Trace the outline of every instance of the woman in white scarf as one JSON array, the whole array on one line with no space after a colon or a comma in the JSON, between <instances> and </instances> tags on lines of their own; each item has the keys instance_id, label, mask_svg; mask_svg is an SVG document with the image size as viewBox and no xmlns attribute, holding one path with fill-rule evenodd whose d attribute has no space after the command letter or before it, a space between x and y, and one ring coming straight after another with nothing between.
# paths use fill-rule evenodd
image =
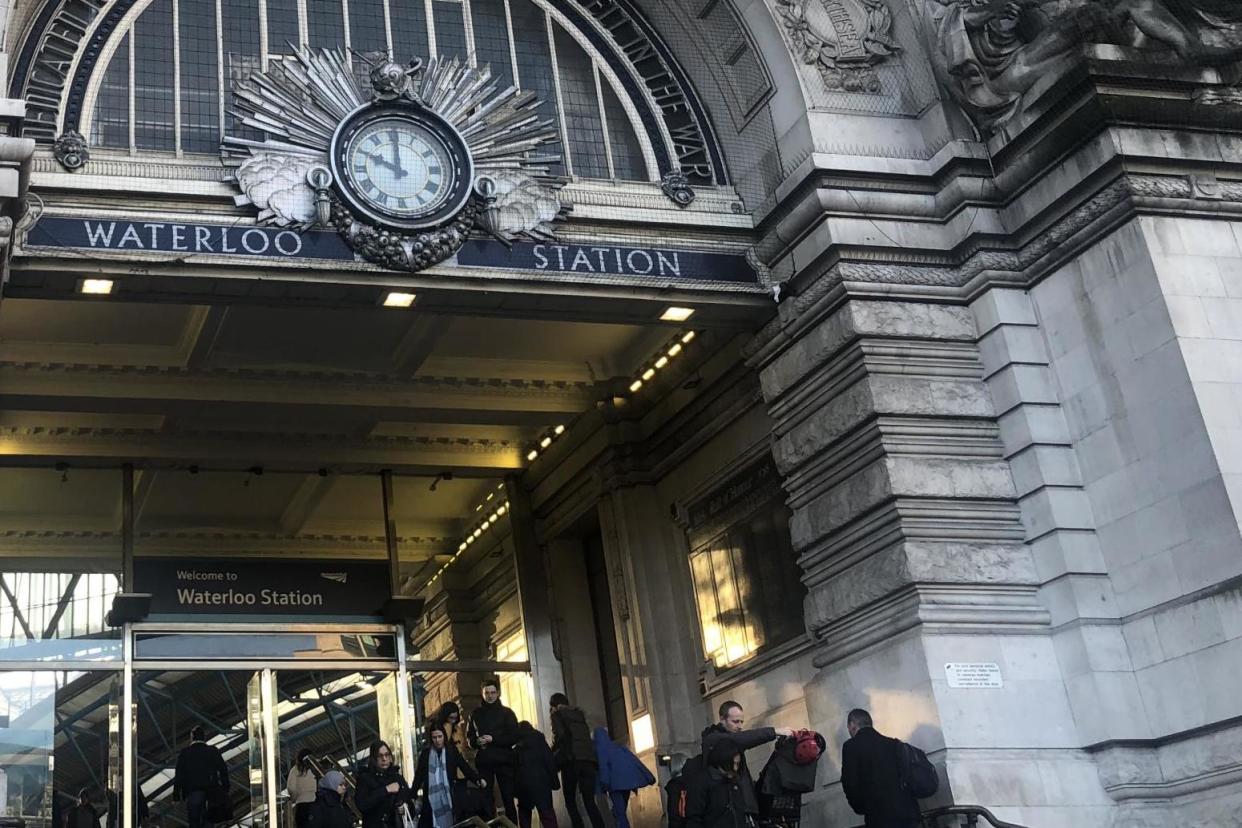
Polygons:
<instances>
[{"instance_id":1,"label":"woman in white scarf","mask_svg":"<svg viewBox=\"0 0 1242 828\"><path fill-rule=\"evenodd\" d=\"M454 789L460 775L481 785L485 784L473 767L467 763L453 744L447 740L446 732L439 723L432 723L427 732L427 745L419 757L414 786L420 801L419 828L450 828L456 821L455 812L461 808L461 803L453 803Z\"/></svg>"}]
</instances>

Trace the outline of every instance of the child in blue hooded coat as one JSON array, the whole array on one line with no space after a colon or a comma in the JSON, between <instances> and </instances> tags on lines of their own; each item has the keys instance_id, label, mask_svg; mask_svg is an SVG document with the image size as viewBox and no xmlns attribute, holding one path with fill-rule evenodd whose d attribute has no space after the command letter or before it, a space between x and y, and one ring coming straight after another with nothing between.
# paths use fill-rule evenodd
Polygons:
<instances>
[{"instance_id":1,"label":"child in blue hooded coat","mask_svg":"<svg viewBox=\"0 0 1242 828\"><path fill-rule=\"evenodd\" d=\"M593 737L599 767L598 786L601 791L608 793L614 818L617 828L631 828L626 814L629 796L641 788L655 784L655 778L645 765L631 752L611 739L606 728L597 727Z\"/></svg>"}]
</instances>

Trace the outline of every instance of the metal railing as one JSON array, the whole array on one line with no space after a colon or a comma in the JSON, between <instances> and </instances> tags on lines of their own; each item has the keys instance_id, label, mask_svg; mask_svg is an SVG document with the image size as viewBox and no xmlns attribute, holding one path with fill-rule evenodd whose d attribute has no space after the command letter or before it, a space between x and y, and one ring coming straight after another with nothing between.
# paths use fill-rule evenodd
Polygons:
<instances>
[{"instance_id":1,"label":"metal railing","mask_svg":"<svg viewBox=\"0 0 1242 828\"><path fill-rule=\"evenodd\" d=\"M955 805L942 807L927 811L922 814L922 820L925 828L978 828L981 820L994 828L1026 828L1020 825L1001 820L984 807L976 805Z\"/></svg>"}]
</instances>

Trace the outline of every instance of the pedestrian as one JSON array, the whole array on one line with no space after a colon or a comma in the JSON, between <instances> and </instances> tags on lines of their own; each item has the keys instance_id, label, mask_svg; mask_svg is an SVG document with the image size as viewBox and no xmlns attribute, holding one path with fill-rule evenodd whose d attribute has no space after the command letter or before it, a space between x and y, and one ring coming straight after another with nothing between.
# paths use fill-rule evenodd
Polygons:
<instances>
[{"instance_id":1,"label":"pedestrian","mask_svg":"<svg viewBox=\"0 0 1242 828\"><path fill-rule=\"evenodd\" d=\"M460 709L456 702L448 701L441 705L428 722L428 727L437 723L444 728L445 736L451 744L458 745L456 732L461 720Z\"/></svg>"},{"instance_id":2,"label":"pedestrian","mask_svg":"<svg viewBox=\"0 0 1242 828\"><path fill-rule=\"evenodd\" d=\"M564 800L573 828L583 828L583 820L576 804L580 794L592 828L603 828L603 818L595 799L598 776L598 759L584 711L570 704L566 694L557 692L550 697L550 716L553 733L552 750L560 773Z\"/></svg>"},{"instance_id":3,"label":"pedestrian","mask_svg":"<svg viewBox=\"0 0 1242 828\"><path fill-rule=\"evenodd\" d=\"M721 704L718 710L719 718L717 723L706 728L702 734L702 751L705 762L714 745L726 738L740 750L742 756L737 774L746 814L756 816L759 811L754 782L745 758L745 751L760 745L773 741L779 736L792 736L793 732L790 728L764 727L744 730L744 710L738 702L729 700Z\"/></svg>"},{"instance_id":4,"label":"pedestrian","mask_svg":"<svg viewBox=\"0 0 1242 828\"><path fill-rule=\"evenodd\" d=\"M91 791L87 788L83 788L79 793L78 798L73 807L68 810L65 817L65 828L98 828L99 822L99 815L91 801Z\"/></svg>"},{"instance_id":5,"label":"pedestrian","mask_svg":"<svg viewBox=\"0 0 1242 828\"><path fill-rule=\"evenodd\" d=\"M401 828L403 821L400 816L400 809L406 808L413 795L396 765L389 745L382 740L371 743L367 764L356 777L355 803L362 816L362 828Z\"/></svg>"},{"instance_id":6,"label":"pedestrian","mask_svg":"<svg viewBox=\"0 0 1242 828\"><path fill-rule=\"evenodd\" d=\"M523 721L519 725L517 788L517 798L520 828L531 828L531 810L538 811L541 828L557 828L557 820L553 805L553 791L559 787L554 757L543 733L534 728L530 722Z\"/></svg>"},{"instance_id":7,"label":"pedestrian","mask_svg":"<svg viewBox=\"0 0 1242 828\"><path fill-rule=\"evenodd\" d=\"M486 781L488 790L498 790L505 815L512 823L517 824L517 813L515 805L517 758L514 748L518 739L518 721L513 711L500 702L500 688L498 680L490 678L481 683L482 704L472 712L468 727L469 745L476 750L475 760L480 776Z\"/></svg>"},{"instance_id":8,"label":"pedestrian","mask_svg":"<svg viewBox=\"0 0 1242 828\"><path fill-rule=\"evenodd\" d=\"M628 801L631 795L641 788L655 784L656 779L649 769L630 751L612 740L606 728L598 726L594 732L594 743L598 761L600 790L608 795L616 828L630 828L627 813Z\"/></svg>"},{"instance_id":9,"label":"pedestrian","mask_svg":"<svg viewBox=\"0 0 1242 828\"><path fill-rule=\"evenodd\" d=\"M354 828L354 819L345 802L347 783L344 773L334 769L329 771L318 781L315 800L305 809L306 828Z\"/></svg>"},{"instance_id":10,"label":"pedestrian","mask_svg":"<svg viewBox=\"0 0 1242 828\"><path fill-rule=\"evenodd\" d=\"M743 749L728 736L713 740L712 748L704 755L704 768L687 781L687 802L685 820L686 828L746 828L749 822L741 773L744 763Z\"/></svg>"},{"instance_id":11,"label":"pedestrian","mask_svg":"<svg viewBox=\"0 0 1242 828\"><path fill-rule=\"evenodd\" d=\"M181 751L178 757L174 774L173 799L187 803L188 828L210 828L215 822L208 817L218 810L217 806L226 805L228 792L228 771L220 750L215 746L207 743L203 726L194 726L190 733L191 744Z\"/></svg>"},{"instance_id":12,"label":"pedestrian","mask_svg":"<svg viewBox=\"0 0 1242 828\"><path fill-rule=\"evenodd\" d=\"M309 748L305 747L298 751L296 759L287 776L286 789L293 804L295 828L306 828L306 822L311 806L317 799L318 782L311 764L312 752Z\"/></svg>"},{"instance_id":13,"label":"pedestrian","mask_svg":"<svg viewBox=\"0 0 1242 828\"><path fill-rule=\"evenodd\" d=\"M902 788L900 776L902 743L898 740L882 735L875 729L870 714L864 709L854 709L847 716L847 729L850 738L843 744L841 784L848 802L854 812L864 816L866 828L916 828L921 825L921 810L917 799Z\"/></svg>"},{"instance_id":14,"label":"pedestrian","mask_svg":"<svg viewBox=\"0 0 1242 828\"><path fill-rule=\"evenodd\" d=\"M421 802L418 823L419 828L449 828L457 822L457 815L463 808L463 790L458 786L459 776L482 785L486 784L449 739L446 725L433 721L426 731L426 744L420 753L414 779L414 789Z\"/></svg>"}]
</instances>

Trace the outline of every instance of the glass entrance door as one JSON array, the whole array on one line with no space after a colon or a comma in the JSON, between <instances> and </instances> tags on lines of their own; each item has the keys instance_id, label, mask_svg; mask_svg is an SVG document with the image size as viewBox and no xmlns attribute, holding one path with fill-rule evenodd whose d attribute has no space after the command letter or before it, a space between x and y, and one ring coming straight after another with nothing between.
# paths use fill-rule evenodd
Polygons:
<instances>
[{"instance_id":1,"label":"glass entrance door","mask_svg":"<svg viewBox=\"0 0 1242 828\"><path fill-rule=\"evenodd\" d=\"M129 752L135 784L135 826L146 811L154 824L193 828L206 807L215 828L246 827L294 828L298 803L313 795L314 785L298 784L290 773L304 749L313 778L337 768L345 773L351 788L375 741L385 742L399 762L409 754L410 729L401 711L409 709L407 685L399 660L382 658L396 648L392 630L380 634L307 629L295 633L274 629L261 636L232 628L222 631L137 631L134 636L133 706L135 727ZM408 778L414 769L401 764Z\"/></svg>"}]
</instances>

